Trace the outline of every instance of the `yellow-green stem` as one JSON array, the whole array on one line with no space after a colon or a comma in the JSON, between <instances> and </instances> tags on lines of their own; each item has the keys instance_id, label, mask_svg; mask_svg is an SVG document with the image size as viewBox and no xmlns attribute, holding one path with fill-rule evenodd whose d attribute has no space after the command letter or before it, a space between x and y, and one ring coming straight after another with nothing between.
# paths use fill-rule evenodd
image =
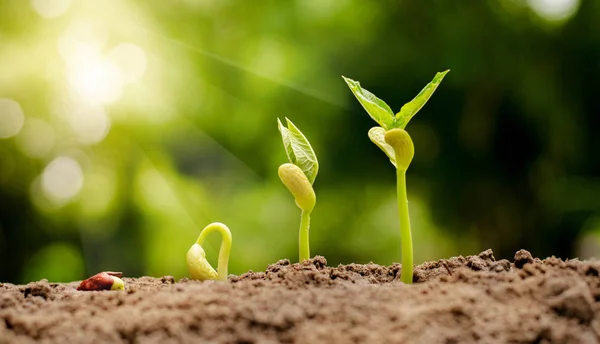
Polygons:
<instances>
[{"instance_id":1,"label":"yellow-green stem","mask_svg":"<svg viewBox=\"0 0 600 344\"><path fill-rule=\"evenodd\" d=\"M231 233L227 226L222 223L215 222L217 223L212 223L205 227L200 234L196 242L198 244L201 246L210 232L216 231L220 233L222 237L222 240L219 252L218 263L218 280L227 280L228 272L228 263L232 242L232 238Z\"/></svg>"},{"instance_id":2,"label":"yellow-green stem","mask_svg":"<svg viewBox=\"0 0 600 344\"><path fill-rule=\"evenodd\" d=\"M304 260L310 259L309 238L310 216L310 212L308 211L302 210L301 217L300 229L299 234L299 262L302 262Z\"/></svg>"},{"instance_id":3,"label":"yellow-green stem","mask_svg":"<svg viewBox=\"0 0 600 344\"><path fill-rule=\"evenodd\" d=\"M397 187L398 209L400 220L401 247L402 249L402 260L401 281L407 284L411 284L413 279L413 257L412 236L411 232L406 187L406 170L397 169Z\"/></svg>"}]
</instances>

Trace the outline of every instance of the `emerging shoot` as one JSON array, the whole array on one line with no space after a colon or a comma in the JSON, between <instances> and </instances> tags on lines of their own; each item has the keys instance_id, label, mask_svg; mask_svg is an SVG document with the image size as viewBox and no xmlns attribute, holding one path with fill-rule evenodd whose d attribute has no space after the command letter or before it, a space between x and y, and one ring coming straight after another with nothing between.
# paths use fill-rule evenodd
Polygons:
<instances>
[{"instance_id":1,"label":"emerging shoot","mask_svg":"<svg viewBox=\"0 0 600 344\"><path fill-rule=\"evenodd\" d=\"M208 280L219 280L226 281L228 274L228 263L232 242L231 232L227 226L221 223L216 222L210 224L203 229L195 243L188 251L186 260L191 279L203 281ZM214 231L221 233L222 239L221 246L219 251L218 264L218 270L216 272L206 259L205 252L201 245L203 244L207 236Z\"/></svg>"},{"instance_id":2,"label":"emerging shoot","mask_svg":"<svg viewBox=\"0 0 600 344\"><path fill-rule=\"evenodd\" d=\"M309 239L310 215L316 203L316 196L312 185L318 173L318 162L315 154L308 140L290 120L286 118L287 126L286 128L278 118L278 124L286 154L290 162L284 164L279 167L278 174L281 180L294 197L296 204L301 210L301 221L299 235L299 262L310 258Z\"/></svg>"},{"instance_id":3,"label":"emerging shoot","mask_svg":"<svg viewBox=\"0 0 600 344\"><path fill-rule=\"evenodd\" d=\"M359 82L342 76L355 96L367 112L380 126L371 128L368 133L370 140L378 146L385 153L396 168L398 208L400 220L400 225L402 256L401 282L411 285L413 278L413 249L406 188L406 172L414 156L414 147L411 137L404 129L410 120L427 102L449 70L436 74L432 81L424 87L418 95L411 101L405 104L398 113L394 114L390 107L383 101L370 92L360 86Z\"/></svg>"}]
</instances>

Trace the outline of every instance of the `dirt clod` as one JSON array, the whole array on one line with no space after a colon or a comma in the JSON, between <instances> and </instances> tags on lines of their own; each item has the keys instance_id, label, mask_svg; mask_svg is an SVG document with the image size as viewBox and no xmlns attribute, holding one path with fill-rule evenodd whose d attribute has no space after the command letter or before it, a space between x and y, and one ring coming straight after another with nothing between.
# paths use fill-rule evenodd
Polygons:
<instances>
[{"instance_id":1,"label":"dirt clod","mask_svg":"<svg viewBox=\"0 0 600 344\"><path fill-rule=\"evenodd\" d=\"M523 268L524 265L528 263L533 263L533 258L530 252L522 249L515 253L514 259L514 263L515 267L520 268L518 269Z\"/></svg>"},{"instance_id":2,"label":"dirt clod","mask_svg":"<svg viewBox=\"0 0 600 344\"><path fill-rule=\"evenodd\" d=\"M526 251L516 252L514 263L496 259L490 249L477 255L427 262L415 267L415 285L406 285L400 282L401 265L353 264L330 267L322 256L297 264L284 259L268 266L264 272L251 272L229 278L229 283L214 281L201 282L184 279L176 281L172 276L125 278L125 292L81 292L76 290L77 282L63 284L40 281L21 286L0 283L0 343L39 341L53 343L207 342L214 343L592 343L600 341L600 267L599 263L574 260L564 261L553 257L543 260L534 258Z\"/></svg>"},{"instance_id":3,"label":"dirt clod","mask_svg":"<svg viewBox=\"0 0 600 344\"><path fill-rule=\"evenodd\" d=\"M174 277L172 276L164 276L161 278L161 282L164 284L174 284L175 282Z\"/></svg>"},{"instance_id":4,"label":"dirt clod","mask_svg":"<svg viewBox=\"0 0 600 344\"><path fill-rule=\"evenodd\" d=\"M45 299L49 298L52 292L52 289L49 284L47 280L43 279L43 280L36 282L32 282L19 289L22 294L24 298L37 296L41 297Z\"/></svg>"}]
</instances>

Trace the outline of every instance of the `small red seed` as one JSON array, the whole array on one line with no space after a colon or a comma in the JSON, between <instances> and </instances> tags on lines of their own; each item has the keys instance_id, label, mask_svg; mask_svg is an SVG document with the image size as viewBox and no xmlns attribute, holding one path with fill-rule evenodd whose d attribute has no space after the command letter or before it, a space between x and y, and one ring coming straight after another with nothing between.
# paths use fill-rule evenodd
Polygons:
<instances>
[{"instance_id":1,"label":"small red seed","mask_svg":"<svg viewBox=\"0 0 600 344\"><path fill-rule=\"evenodd\" d=\"M113 276L121 278L123 274L120 272L101 272L85 280L83 280L77 288L77 290L86 291L91 291L110 290L114 282Z\"/></svg>"}]
</instances>

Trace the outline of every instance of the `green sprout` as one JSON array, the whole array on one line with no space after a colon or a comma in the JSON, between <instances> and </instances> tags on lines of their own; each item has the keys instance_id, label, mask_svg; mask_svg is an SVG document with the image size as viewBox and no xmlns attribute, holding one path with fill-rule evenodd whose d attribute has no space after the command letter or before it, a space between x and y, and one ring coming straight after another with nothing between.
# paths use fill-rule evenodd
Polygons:
<instances>
[{"instance_id":1,"label":"green sprout","mask_svg":"<svg viewBox=\"0 0 600 344\"><path fill-rule=\"evenodd\" d=\"M299 129L286 117L287 127L284 126L279 119L277 120L286 154L290 162L280 166L278 172L280 179L292 194L298 207L301 209L301 221L299 235L299 262L310 258L309 239L310 215L316 203L316 196L312 185L318 173L318 162L315 154L309 142Z\"/></svg>"},{"instance_id":2,"label":"green sprout","mask_svg":"<svg viewBox=\"0 0 600 344\"><path fill-rule=\"evenodd\" d=\"M221 223L216 222L210 224L203 229L195 243L188 251L186 260L191 279L203 281L208 280L219 280L226 281L228 274L228 264L232 241L231 233L228 227ZM221 246L219 251L218 264L218 272L210 265L206 258L205 252L201 245L203 244L207 236L214 231L221 233L222 239Z\"/></svg>"},{"instance_id":3,"label":"green sprout","mask_svg":"<svg viewBox=\"0 0 600 344\"><path fill-rule=\"evenodd\" d=\"M410 120L427 102L449 70L435 74L432 81L425 86L414 99L404 105L398 113L394 114L390 107L383 101L370 92L360 86L359 82L342 76L345 81L355 96L367 112L380 126L371 128L368 133L370 140L378 146L389 158L392 164L396 167L398 208L400 220L400 225L402 256L402 263L401 282L411 285L413 278L413 249L406 188L406 172L414 156L414 147L411 137L404 129Z\"/></svg>"}]
</instances>

